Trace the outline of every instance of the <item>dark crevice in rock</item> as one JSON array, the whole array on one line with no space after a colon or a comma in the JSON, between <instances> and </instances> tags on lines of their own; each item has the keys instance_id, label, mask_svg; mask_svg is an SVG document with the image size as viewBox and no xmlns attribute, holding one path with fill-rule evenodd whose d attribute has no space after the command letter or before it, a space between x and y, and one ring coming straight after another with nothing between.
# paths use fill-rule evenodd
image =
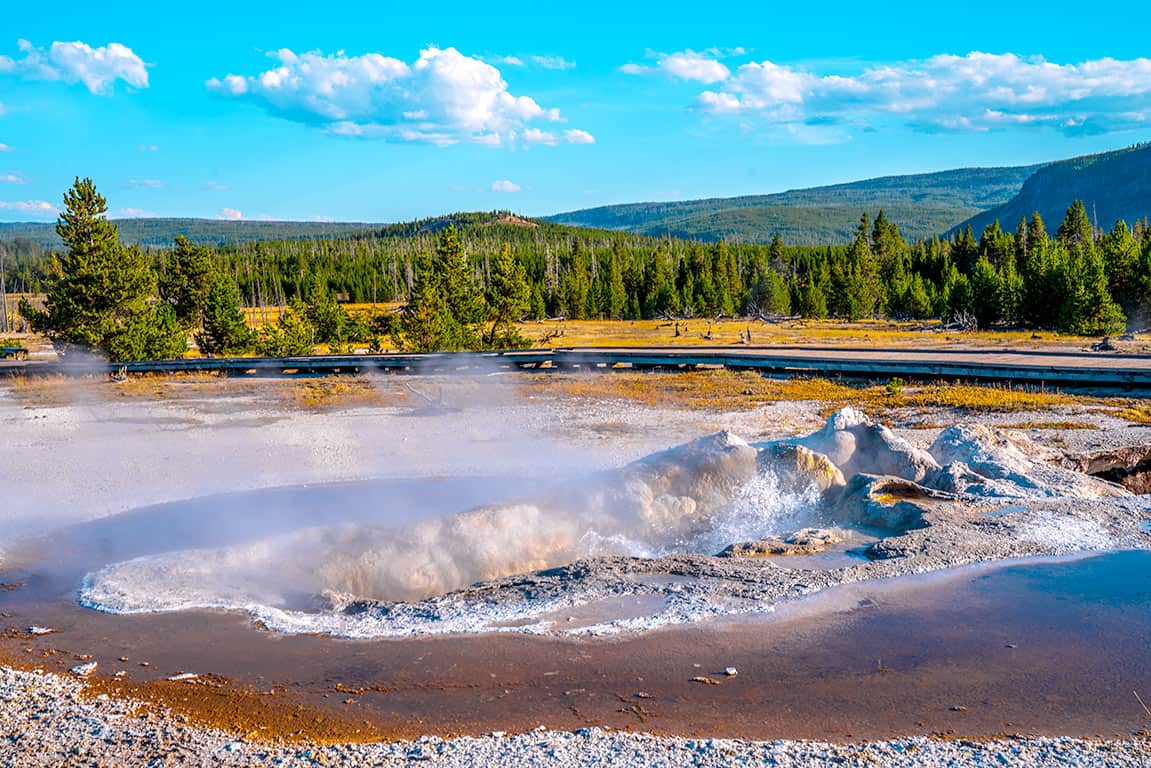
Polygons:
<instances>
[{"instance_id":1,"label":"dark crevice in rock","mask_svg":"<svg viewBox=\"0 0 1151 768\"><path fill-rule=\"evenodd\" d=\"M1102 480L1118 484L1135 494L1151 494L1151 445L1126 447L1087 454L1083 454L1067 457L1066 463L1072 468Z\"/></svg>"}]
</instances>

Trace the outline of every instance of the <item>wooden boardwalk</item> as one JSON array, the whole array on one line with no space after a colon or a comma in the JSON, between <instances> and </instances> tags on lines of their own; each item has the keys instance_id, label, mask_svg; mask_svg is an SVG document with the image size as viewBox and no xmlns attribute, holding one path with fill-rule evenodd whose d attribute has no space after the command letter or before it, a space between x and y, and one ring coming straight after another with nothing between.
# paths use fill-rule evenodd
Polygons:
<instances>
[{"instance_id":1,"label":"wooden boardwalk","mask_svg":"<svg viewBox=\"0 0 1151 768\"><path fill-rule=\"evenodd\" d=\"M715 368L758 371L773 376L812 376L883 380L897 377L909 380L961 380L1049 386L1151 391L1151 356L1057 350L864 348L820 346L746 346L740 347L616 348L569 348L470 353L335 355L277 358L194 358L114 364L99 362L50 361L0 362L0 374L85 376L121 372L134 373L218 372L238 376L334 375L379 372L400 374L475 373L524 370L603 371L622 369L676 371Z\"/></svg>"}]
</instances>

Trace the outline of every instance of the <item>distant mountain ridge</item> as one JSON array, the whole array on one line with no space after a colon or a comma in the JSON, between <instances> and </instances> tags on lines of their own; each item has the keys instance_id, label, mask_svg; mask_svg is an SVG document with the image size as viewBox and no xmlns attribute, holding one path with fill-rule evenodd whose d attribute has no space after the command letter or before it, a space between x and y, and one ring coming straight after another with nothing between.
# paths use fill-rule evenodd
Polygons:
<instances>
[{"instance_id":1,"label":"distant mountain ridge","mask_svg":"<svg viewBox=\"0 0 1151 768\"><path fill-rule=\"evenodd\" d=\"M1076 200L1082 200L1099 227L1110 229L1120 218L1130 223L1151 216L1151 142L1115 151L1073 158L1048 165L1038 170L1026 180L1018 194L1004 204L977 214L957 226L953 232L971 226L977 237L993 221L998 220L1003 228L1013 230L1021 219L1038 211L1052 232L1064 218L1067 208Z\"/></svg>"},{"instance_id":2,"label":"distant mountain ridge","mask_svg":"<svg viewBox=\"0 0 1151 768\"><path fill-rule=\"evenodd\" d=\"M361 233L384 228L385 224L346 222L240 221L187 218L134 218L117 220L122 241L148 246L170 246L176 235L183 234L196 243L222 245L273 240L330 237ZM8 223L0 222L0 240L27 239L49 248L59 246L61 242L55 232L55 224L34 222Z\"/></svg>"},{"instance_id":3,"label":"distant mountain ridge","mask_svg":"<svg viewBox=\"0 0 1151 768\"><path fill-rule=\"evenodd\" d=\"M864 211L874 214L880 207L911 239L922 239L944 232L982 211L1002 205L1016 195L1028 179L1044 165L1031 166L957 169L933 173L886 177L765 195L605 206L549 216L546 220L578 226L625 230L646 235L743 242L766 242L777 234L790 244L823 244L849 241Z\"/></svg>"},{"instance_id":4,"label":"distant mountain ridge","mask_svg":"<svg viewBox=\"0 0 1151 768\"><path fill-rule=\"evenodd\" d=\"M367 235L390 237L435 231L449 223L530 227L540 224L561 225L651 237L740 242L768 242L777 234L790 245L817 245L849 242L862 214L883 210L912 241L949 234L971 225L977 237L996 218L1006 230L1037 210L1054 229L1073 200L1082 199L1100 227L1110 228L1120 217L1130 223L1151 216L1151 142L1118 150L1037 165L999 168L971 168L903 176L892 176L766 195L603 206L534 219L522 218L510 212L463 213L393 224L345 222L235 221L185 218L119 219L122 240L149 246L169 246L178 233L200 243L223 245L263 241ZM52 223L0 223L0 240L27 239L49 247L60 245Z\"/></svg>"}]
</instances>

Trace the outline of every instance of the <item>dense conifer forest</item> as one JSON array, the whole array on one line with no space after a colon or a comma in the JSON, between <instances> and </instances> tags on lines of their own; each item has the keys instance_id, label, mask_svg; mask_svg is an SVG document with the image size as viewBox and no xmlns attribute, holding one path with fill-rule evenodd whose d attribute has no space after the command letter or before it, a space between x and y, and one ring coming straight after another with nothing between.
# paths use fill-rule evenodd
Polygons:
<instances>
[{"instance_id":1,"label":"dense conifer forest","mask_svg":"<svg viewBox=\"0 0 1151 768\"><path fill-rule=\"evenodd\" d=\"M1099 335L1142 327L1151 310L1151 239L1146 220L1098 230L1084 206L1077 201L1051 231L1037 213L1007 229L995 222L978 234L968 228L948 238L910 242L883 211L863 217L848 245L790 246L778 238L766 245L693 242L579 228L523 219L506 212L463 214L386 227L361 235L241 244L222 247L197 246L182 238L169 249L109 245L109 263L140 262L153 277L136 279L141 288L136 307L157 303L165 311L153 314L213 347L213 332L228 339L217 350L301 351L313 343L375 342L390 336L401 347L416 349L516 346L515 320L562 316L571 319L635 319L664 317L771 316L920 319L937 318L983 328L1002 326L1054 329L1064 333ZM69 250L54 253L26 240L5 244L7 291L55 296L68 284ZM237 321L239 306L274 308L271 326L245 335ZM346 304L404 304L401 310L353 319L342 307ZM44 330L61 332L29 304L25 314ZM100 200L89 200L88 215L99 220ZM149 349L170 350L173 346L155 342ZM205 327L230 323L230 332ZM127 342L126 353L142 348Z\"/></svg>"}]
</instances>

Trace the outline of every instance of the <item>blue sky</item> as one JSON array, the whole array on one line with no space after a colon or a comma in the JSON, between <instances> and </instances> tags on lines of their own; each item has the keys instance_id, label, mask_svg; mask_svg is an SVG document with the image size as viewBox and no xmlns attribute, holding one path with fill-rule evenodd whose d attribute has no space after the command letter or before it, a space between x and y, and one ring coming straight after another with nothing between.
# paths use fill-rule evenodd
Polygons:
<instances>
[{"instance_id":1,"label":"blue sky","mask_svg":"<svg viewBox=\"0 0 1151 768\"><path fill-rule=\"evenodd\" d=\"M337 5L283 2L270 6L208 1L176 13L158 5L57 3L49 14L22 3L5 10L0 36L0 220L49 220L73 175L93 176L116 215L394 221L458 210L512 209L531 215L620 202L763 193L876 176L956 167L1024 164L1124 146L1151 138L1151 8L1123 1L1082 4L975 2L944 8L922 2L777 4L729 2L711 9L688 5L588 1L547 7L522 2Z\"/></svg>"}]
</instances>

